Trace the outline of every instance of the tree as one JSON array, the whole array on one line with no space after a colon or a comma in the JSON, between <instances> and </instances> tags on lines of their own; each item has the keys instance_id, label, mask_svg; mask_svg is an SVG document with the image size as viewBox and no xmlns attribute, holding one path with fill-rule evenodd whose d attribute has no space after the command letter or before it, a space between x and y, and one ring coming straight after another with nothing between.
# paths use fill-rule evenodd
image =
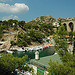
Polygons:
<instances>
[{"instance_id":1,"label":"tree","mask_svg":"<svg viewBox=\"0 0 75 75\"><path fill-rule=\"evenodd\" d=\"M75 30L73 33L73 36L75 36Z\"/></svg>"},{"instance_id":2,"label":"tree","mask_svg":"<svg viewBox=\"0 0 75 75\"><path fill-rule=\"evenodd\" d=\"M2 30L3 32L2 26L0 26L0 38L2 38Z\"/></svg>"},{"instance_id":3,"label":"tree","mask_svg":"<svg viewBox=\"0 0 75 75\"><path fill-rule=\"evenodd\" d=\"M39 28L39 26L35 24L31 26L34 28L32 29L38 30Z\"/></svg>"},{"instance_id":4,"label":"tree","mask_svg":"<svg viewBox=\"0 0 75 75\"><path fill-rule=\"evenodd\" d=\"M37 41L40 43L42 43L44 36L42 33L36 32L34 37L36 38L36 42Z\"/></svg>"},{"instance_id":5,"label":"tree","mask_svg":"<svg viewBox=\"0 0 75 75\"><path fill-rule=\"evenodd\" d=\"M14 30L18 30L17 24L16 24L12 27L14 27Z\"/></svg>"},{"instance_id":6,"label":"tree","mask_svg":"<svg viewBox=\"0 0 75 75\"><path fill-rule=\"evenodd\" d=\"M11 43L11 46L13 46L17 44L13 41L9 42Z\"/></svg>"},{"instance_id":7,"label":"tree","mask_svg":"<svg viewBox=\"0 0 75 75\"><path fill-rule=\"evenodd\" d=\"M55 48L57 49L58 53L63 64L58 64L58 62L52 62L50 59L49 64L48 70L49 74L50 75L50 71L51 72L55 73L55 75L75 75L75 70L74 72L75 68L75 63L74 65L75 59L75 55L70 54L67 49L68 47L67 39L66 41L64 37L64 39L60 38L61 37L57 35L57 36L54 37L56 44Z\"/></svg>"},{"instance_id":8,"label":"tree","mask_svg":"<svg viewBox=\"0 0 75 75\"><path fill-rule=\"evenodd\" d=\"M53 26L50 22L49 24L41 24L39 28L39 30L43 32L43 34L44 32L46 36L52 35L54 33Z\"/></svg>"},{"instance_id":9,"label":"tree","mask_svg":"<svg viewBox=\"0 0 75 75\"><path fill-rule=\"evenodd\" d=\"M54 74L55 75L75 75L75 70L74 72L75 68L72 68L68 65L70 64L65 65L61 64L59 64L56 62L49 61L50 68L49 66L48 70L49 74L47 75L52 75L49 73L53 72Z\"/></svg>"},{"instance_id":10,"label":"tree","mask_svg":"<svg viewBox=\"0 0 75 75\"><path fill-rule=\"evenodd\" d=\"M36 42L36 41L40 43L42 43L43 39L45 36L41 33L37 31L36 32L32 29L29 34L30 37L32 41Z\"/></svg>"},{"instance_id":11,"label":"tree","mask_svg":"<svg viewBox=\"0 0 75 75\"><path fill-rule=\"evenodd\" d=\"M61 37L65 37L63 36L68 35L68 33L65 29L64 25L61 25L58 29L57 34Z\"/></svg>"},{"instance_id":12,"label":"tree","mask_svg":"<svg viewBox=\"0 0 75 75\"><path fill-rule=\"evenodd\" d=\"M8 21L4 20L6 21L2 21L2 25L8 25Z\"/></svg>"},{"instance_id":13,"label":"tree","mask_svg":"<svg viewBox=\"0 0 75 75\"><path fill-rule=\"evenodd\" d=\"M38 72L37 75L42 75L42 73L40 72Z\"/></svg>"},{"instance_id":14,"label":"tree","mask_svg":"<svg viewBox=\"0 0 75 75\"><path fill-rule=\"evenodd\" d=\"M31 29L32 29L32 24L30 23L26 23L23 28L26 32L27 31Z\"/></svg>"},{"instance_id":15,"label":"tree","mask_svg":"<svg viewBox=\"0 0 75 75\"><path fill-rule=\"evenodd\" d=\"M13 24L14 22L17 26L18 24L18 20L13 20Z\"/></svg>"},{"instance_id":16,"label":"tree","mask_svg":"<svg viewBox=\"0 0 75 75\"><path fill-rule=\"evenodd\" d=\"M8 25L11 27L13 27L13 19L9 19L11 20L8 20Z\"/></svg>"},{"instance_id":17,"label":"tree","mask_svg":"<svg viewBox=\"0 0 75 75\"><path fill-rule=\"evenodd\" d=\"M60 50L61 49L68 52L67 47L68 49L68 43L66 42L68 42L65 37L63 38L62 38L58 35L54 35L54 37L53 37L55 41L55 46L56 50Z\"/></svg>"},{"instance_id":18,"label":"tree","mask_svg":"<svg viewBox=\"0 0 75 75\"><path fill-rule=\"evenodd\" d=\"M26 62L26 59L29 57L26 55L21 58L15 57L13 55L9 54L1 54L2 57L0 57L0 75L16 75L14 73L15 73L15 69L19 69L22 68L22 65L23 67ZM13 73L13 74L12 74L12 73Z\"/></svg>"},{"instance_id":19,"label":"tree","mask_svg":"<svg viewBox=\"0 0 75 75\"><path fill-rule=\"evenodd\" d=\"M18 24L22 29L25 24L25 21L19 21Z\"/></svg>"},{"instance_id":20,"label":"tree","mask_svg":"<svg viewBox=\"0 0 75 75\"><path fill-rule=\"evenodd\" d=\"M21 46L26 46L30 44L31 44L31 40L27 33L23 33L25 34L18 34L18 40L17 45L23 47Z\"/></svg>"}]
</instances>

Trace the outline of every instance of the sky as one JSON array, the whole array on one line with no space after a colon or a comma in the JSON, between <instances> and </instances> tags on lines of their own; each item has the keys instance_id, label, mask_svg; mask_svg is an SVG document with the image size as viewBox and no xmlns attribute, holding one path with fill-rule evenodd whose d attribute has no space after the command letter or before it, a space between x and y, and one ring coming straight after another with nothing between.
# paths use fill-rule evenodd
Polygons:
<instances>
[{"instance_id":1,"label":"sky","mask_svg":"<svg viewBox=\"0 0 75 75\"><path fill-rule=\"evenodd\" d=\"M24 21L28 22L38 17L43 16L52 16L54 18L60 18L58 17L66 18L70 18L75 17L75 0L0 0L0 20L4 20L15 19L20 21L24 20Z\"/></svg>"}]
</instances>

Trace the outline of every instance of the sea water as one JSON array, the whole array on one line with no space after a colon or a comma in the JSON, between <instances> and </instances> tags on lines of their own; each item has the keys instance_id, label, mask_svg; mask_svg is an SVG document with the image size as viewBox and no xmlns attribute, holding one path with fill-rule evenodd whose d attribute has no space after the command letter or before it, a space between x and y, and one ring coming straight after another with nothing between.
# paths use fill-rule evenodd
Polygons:
<instances>
[{"instance_id":1,"label":"sea water","mask_svg":"<svg viewBox=\"0 0 75 75\"><path fill-rule=\"evenodd\" d=\"M13 55L13 56L18 57L23 57L24 55L28 55L28 58L33 59L35 58L35 53L36 51L34 50L32 51L27 51L29 52L21 51L15 51ZM46 48L42 49L44 50L40 49L42 50L38 50L39 52L39 57L43 57L53 55L55 51L54 47L50 47Z\"/></svg>"}]
</instances>

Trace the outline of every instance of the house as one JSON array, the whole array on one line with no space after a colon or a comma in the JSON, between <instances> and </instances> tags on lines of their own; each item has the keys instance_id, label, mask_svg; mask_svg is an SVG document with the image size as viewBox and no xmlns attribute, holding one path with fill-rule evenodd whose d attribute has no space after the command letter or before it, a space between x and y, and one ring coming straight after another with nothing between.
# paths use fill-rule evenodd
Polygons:
<instances>
[{"instance_id":1,"label":"house","mask_svg":"<svg viewBox=\"0 0 75 75\"><path fill-rule=\"evenodd\" d=\"M54 22L53 25L55 27L59 27L60 26L58 22Z\"/></svg>"}]
</instances>

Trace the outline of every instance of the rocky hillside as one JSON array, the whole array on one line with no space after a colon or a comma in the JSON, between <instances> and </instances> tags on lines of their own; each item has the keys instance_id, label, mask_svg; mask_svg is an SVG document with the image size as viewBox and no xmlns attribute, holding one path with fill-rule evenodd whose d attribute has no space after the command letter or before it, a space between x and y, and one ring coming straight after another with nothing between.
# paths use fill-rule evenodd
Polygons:
<instances>
[{"instance_id":1,"label":"rocky hillside","mask_svg":"<svg viewBox=\"0 0 75 75\"><path fill-rule=\"evenodd\" d=\"M41 16L36 18L30 22L28 23L37 24L38 24L38 25L46 23L47 24L52 23L56 21L56 19L51 16Z\"/></svg>"},{"instance_id":2,"label":"rocky hillside","mask_svg":"<svg viewBox=\"0 0 75 75\"><path fill-rule=\"evenodd\" d=\"M59 25L63 22L75 20L75 17L69 18L63 18L61 17L56 19L51 16L42 16L38 17L31 21L27 23L24 21L20 21L9 19L11 20L5 21L1 21L0 26L0 40L1 44L0 45L0 49L9 49L11 46L11 41L14 41L12 42L17 44L15 45L22 46L28 46L42 43L43 42L43 38L50 36L48 35L53 35L53 33L57 31L57 30L58 29L53 26L54 22L57 22ZM18 35L19 33L19 37Z\"/></svg>"},{"instance_id":3,"label":"rocky hillside","mask_svg":"<svg viewBox=\"0 0 75 75\"><path fill-rule=\"evenodd\" d=\"M51 16L41 16L39 17L38 17L29 22L29 23L36 24L40 25L45 23L46 24L57 22L59 23L62 22L70 21L75 20L75 17L69 18L63 18L61 17L56 19Z\"/></svg>"},{"instance_id":4,"label":"rocky hillside","mask_svg":"<svg viewBox=\"0 0 75 75\"><path fill-rule=\"evenodd\" d=\"M14 30L14 28L9 28L9 30L3 30L3 35L1 39L0 38L0 43L3 42L2 46L1 44L0 47L0 51L2 49L6 49L6 50L10 48L11 44L11 41L17 42L17 38L18 32L20 34L25 33L23 32L25 31L20 28L17 29L19 30Z\"/></svg>"}]
</instances>

